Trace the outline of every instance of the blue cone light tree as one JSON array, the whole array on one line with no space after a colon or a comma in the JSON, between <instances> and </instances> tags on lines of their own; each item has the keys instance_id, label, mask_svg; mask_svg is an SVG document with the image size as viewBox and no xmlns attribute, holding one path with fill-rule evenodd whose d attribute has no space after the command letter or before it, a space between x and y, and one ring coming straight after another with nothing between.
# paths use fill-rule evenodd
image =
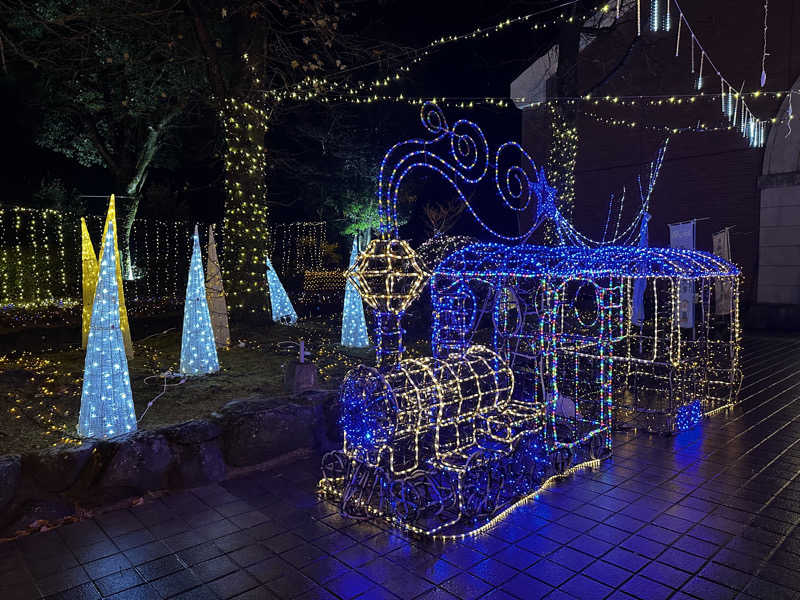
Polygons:
<instances>
[{"instance_id":1,"label":"blue cone light tree","mask_svg":"<svg viewBox=\"0 0 800 600\"><path fill-rule=\"evenodd\" d=\"M342 318L341 345L346 347L363 348L369 346L369 342L362 299L357 288L346 278L343 312ZM358 241L355 237L350 256L349 267L352 267L358 254Z\"/></svg>"},{"instance_id":2,"label":"blue cone light tree","mask_svg":"<svg viewBox=\"0 0 800 600\"><path fill-rule=\"evenodd\" d=\"M185 301L181 351L180 372L185 375L204 375L219 371L219 365L214 334L212 327L206 294L205 281L198 231L196 226L193 237L193 250L190 265Z\"/></svg>"},{"instance_id":3,"label":"blue cone light tree","mask_svg":"<svg viewBox=\"0 0 800 600\"><path fill-rule=\"evenodd\" d=\"M83 385L77 431L81 437L108 438L133 431L137 429L121 322L117 270L117 254L114 250L114 224L110 223L105 235L88 336Z\"/></svg>"},{"instance_id":4,"label":"blue cone light tree","mask_svg":"<svg viewBox=\"0 0 800 600\"><path fill-rule=\"evenodd\" d=\"M297 320L297 314L268 256L266 259L266 272L269 289L272 315L272 321L277 322L294 324Z\"/></svg>"}]
</instances>

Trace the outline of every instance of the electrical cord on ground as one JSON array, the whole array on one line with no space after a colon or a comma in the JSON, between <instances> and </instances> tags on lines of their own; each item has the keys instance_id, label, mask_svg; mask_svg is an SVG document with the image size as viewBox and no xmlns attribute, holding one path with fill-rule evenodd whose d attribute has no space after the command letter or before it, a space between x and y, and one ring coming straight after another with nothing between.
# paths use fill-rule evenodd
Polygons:
<instances>
[{"instance_id":1,"label":"electrical cord on ground","mask_svg":"<svg viewBox=\"0 0 800 600\"><path fill-rule=\"evenodd\" d=\"M163 379L163 387L160 393L150 400L142 414L138 417L137 422L141 422L149 410L155 403L156 401L166 393L168 388L172 387L176 387L185 383L187 378L178 373L174 373L171 368L157 375L153 375L149 376L144 379L145 385L150 380L154 378L159 377ZM177 378L181 376L181 380L177 383L169 384L168 379Z\"/></svg>"},{"instance_id":2,"label":"electrical cord on ground","mask_svg":"<svg viewBox=\"0 0 800 600\"><path fill-rule=\"evenodd\" d=\"M173 327L160 332L152 334L140 340L137 340L137 343L140 343L154 337L163 335L171 331L175 330L175 328Z\"/></svg>"}]
</instances>

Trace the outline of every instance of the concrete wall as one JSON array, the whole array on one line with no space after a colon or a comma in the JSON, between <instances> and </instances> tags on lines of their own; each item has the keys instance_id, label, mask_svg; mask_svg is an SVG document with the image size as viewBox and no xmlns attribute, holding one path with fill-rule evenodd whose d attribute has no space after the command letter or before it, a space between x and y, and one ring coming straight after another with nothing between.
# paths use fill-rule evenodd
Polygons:
<instances>
[{"instance_id":1,"label":"concrete wall","mask_svg":"<svg viewBox=\"0 0 800 600\"><path fill-rule=\"evenodd\" d=\"M757 298L759 303L800 304L800 185L763 189L761 193L758 284L758 293Z\"/></svg>"},{"instance_id":2,"label":"concrete wall","mask_svg":"<svg viewBox=\"0 0 800 600\"><path fill-rule=\"evenodd\" d=\"M651 206L650 244L668 245L667 224L694 218L708 218L698 222L698 249L710 250L712 233L733 225L731 244L733 259L743 270L742 298L744 306L756 302L760 247L769 248L764 283L777 279L770 267L782 266L787 289L791 280L788 269L796 250L777 250L781 236L791 236L790 224L781 230L759 225L762 214L771 219L773 212L761 213L761 174L800 170L798 166L763 171L765 149L752 147L735 131L673 135ZM712 126L727 124L718 99L700 98L691 103L655 106L646 101L630 106L580 103L578 121L580 143L576 169L575 225L591 236L602 236L610 194L629 188L622 225L628 224L639 195L634 192L637 175L647 176L647 165L668 134L657 130L662 127L687 127L700 121ZM578 68L580 90L583 94L623 63L593 96L692 94L697 82L690 69L689 45L683 37L680 56L675 58L675 32L645 33L636 40L635 22L626 18L609 34L600 37L581 53ZM753 51L762 41L763 3L732 3L728 0L681 3L688 19L707 52L726 78L748 90L758 89L762 55ZM790 90L800 71L800 4L792 0L774 0L769 7L769 51L766 90ZM544 164L549 136L546 126L546 109L531 109L522 112L522 142L539 164ZM747 103L759 118L785 117L782 99L760 97ZM787 140L797 139L798 147L791 152L780 146L786 133L776 128L774 155L792 157L795 164L800 160L800 126L795 118L796 130ZM704 92L719 94L719 78L706 72ZM638 122L634 128L602 125L597 117ZM647 24L649 3L643 3L643 24ZM760 234L779 236L760 244ZM791 210L779 218L794 218ZM795 237L800 246L800 229Z\"/></svg>"}]
</instances>

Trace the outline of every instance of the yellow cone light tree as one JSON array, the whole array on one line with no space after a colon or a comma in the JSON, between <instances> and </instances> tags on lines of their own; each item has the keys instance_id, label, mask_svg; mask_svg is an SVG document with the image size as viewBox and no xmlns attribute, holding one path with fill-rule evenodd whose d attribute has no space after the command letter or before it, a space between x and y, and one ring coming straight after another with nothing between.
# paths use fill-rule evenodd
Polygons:
<instances>
[{"instance_id":1,"label":"yellow cone light tree","mask_svg":"<svg viewBox=\"0 0 800 600\"><path fill-rule=\"evenodd\" d=\"M109 230L109 223L116 226L112 228L113 234L113 247L115 255L116 273L118 292L118 298L120 317L120 327L122 334L126 354L129 358L133 356L133 349L128 319L124 297L121 269L121 263L117 237L115 197L113 193L110 198L108 210L103 232L103 240L106 240L106 235ZM102 263L105 245L102 245L98 262Z\"/></svg>"},{"instance_id":2,"label":"yellow cone light tree","mask_svg":"<svg viewBox=\"0 0 800 600\"><path fill-rule=\"evenodd\" d=\"M86 349L91 320L92 308L94 300L96 286L99 274L99 265L84 217L81 219L82 257L82 295L83 299L82 320L82 348Z\"/></svg>"}]
</instances>

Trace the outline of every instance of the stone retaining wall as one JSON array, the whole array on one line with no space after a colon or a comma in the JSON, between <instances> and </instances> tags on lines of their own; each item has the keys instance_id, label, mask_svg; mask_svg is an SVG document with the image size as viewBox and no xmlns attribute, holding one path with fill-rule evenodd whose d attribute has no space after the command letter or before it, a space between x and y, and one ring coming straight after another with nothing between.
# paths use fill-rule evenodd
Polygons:
<instances>
[{"instance_id":1,"label":"stone retaining wall","mask_svg":"<svg viewBox=\"0 0 800 600\"><path fill-rule=\"evenodd\" d=\"M88 441L77 447L65 446L23 454L0 457L0 536L29 527L36 519L53 520L80 514L95 507L117 502L157 490L200 486L225 479L233 470L265 463L302 449L325 451L342 446L338 426L338 393L334 391L309 391L297 396L270 398L254 398L231 402L210 417L154 430L144 430L111 440Z\"/></svg>"}]
</instances>

